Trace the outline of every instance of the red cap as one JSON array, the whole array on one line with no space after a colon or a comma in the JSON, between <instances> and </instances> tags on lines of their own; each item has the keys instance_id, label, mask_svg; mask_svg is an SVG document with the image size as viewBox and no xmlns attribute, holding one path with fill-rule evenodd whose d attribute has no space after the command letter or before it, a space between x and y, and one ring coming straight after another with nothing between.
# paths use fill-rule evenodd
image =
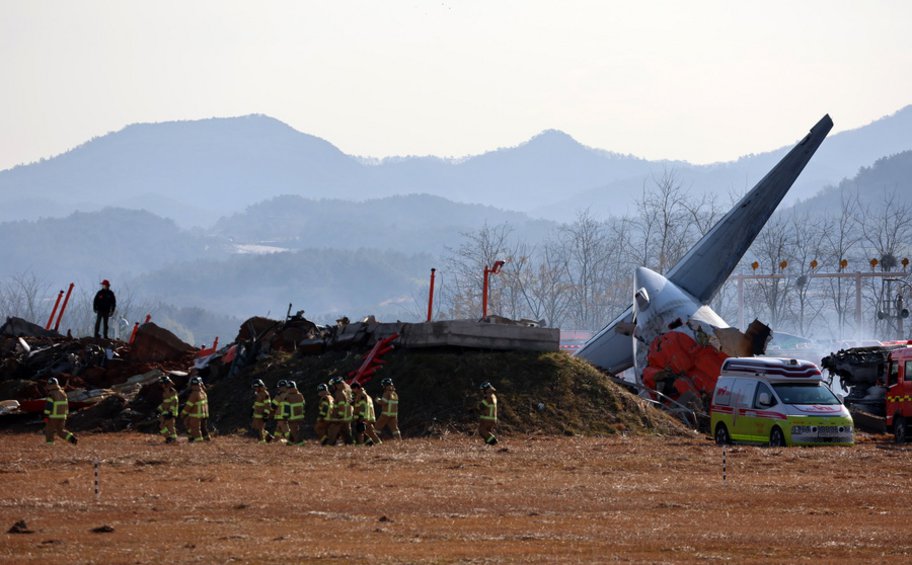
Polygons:
<instances>
[{"instance_id":1,"label":"red cap","mask_svg":"<svg viewBox=\"0 0 912 565\"><path fill-rule=\"evenodd\" d=\"M106 279L103 279L100 284L104 286L110 286L110 282Z\"/></svg>"}]
</instances>

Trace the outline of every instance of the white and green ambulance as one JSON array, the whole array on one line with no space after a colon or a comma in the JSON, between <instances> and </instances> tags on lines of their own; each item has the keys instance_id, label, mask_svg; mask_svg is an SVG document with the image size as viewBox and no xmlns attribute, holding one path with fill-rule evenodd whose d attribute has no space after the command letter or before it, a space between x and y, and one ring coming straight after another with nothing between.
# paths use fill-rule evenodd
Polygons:
<instances>
[{"instance_id":1,"label":"white and green ambulance","mask_svg":"<svg viewBox=\"0 0 912 565\"><path fill-rule=\"evenodd\" d=\"M793 359L765 357L734 358L725 359L715 387L711 408L711 429L717 443L743 442L765 444L772 446L829 444L850 445L854 443L853 420L848 410L823 382L820 369L812 362Z\"/></svg>"}]
</instances>

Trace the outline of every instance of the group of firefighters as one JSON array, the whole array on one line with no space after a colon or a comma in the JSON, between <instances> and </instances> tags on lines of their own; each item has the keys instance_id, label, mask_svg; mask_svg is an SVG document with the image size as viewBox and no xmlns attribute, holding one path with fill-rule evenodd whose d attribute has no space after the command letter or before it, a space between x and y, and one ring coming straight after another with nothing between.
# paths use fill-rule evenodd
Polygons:
<instances>
[{"instance_id":1,"label":"group of firefighters","mask_svg":"<svg viewBox=\"0 0 912 565\"><path fill-rule=\"evenodd\" d=\"M345 443L370 446L382 443L380 435L387 430L393 439L401 440L402 436L398 426L399 397L392 379L386 377L380 382L384 392L376 399L381 415L376 415L374 400L358 381L347 383L338 375L326 384L322 383L317 386L319 401L314 429L320 445L336 445L340 440ZM262 379L252 383L255 391L252 426L262 444L275 440L292 445L303 445L304 398L293 379L279 381L277 395L272 399ZM488 381L480 385L484 396L480 404L481 411L479 433L486 443L492 445L498 442L493 430L497 420L497 402L494 388ZM270 418L276 422L275 432L270 433L266 428L266 423Z\"/></svg>"},{"instance_id":2,"label":"group of firefighters","mask_svg":"<svg viewBox=\"0 0 912 565\"><path fill-rule=\"evenodd\" d=\"M386 429L394 439L401 439L398 423L399 399L393 381L388 378L382 380L383 393L376 401L380 406L380 417L376 416L374 400L358 382L348 384L338 375L327 383L318 385L317 390L319 401L314 431L321 445L335 445L340 439L347 444L361 444L369 446L382 443L379 435ZM256 380L253 385L255 391L252 426L258 435L260 443L267 443L274 440L293 445L303 445L304 397L293 380L279 380L277 395L271 399L263 380ZM276 422L275 432L270 433L266 428L266 423L270 418Z\"/></svg>"},{"instance_id":3,"label":"group of firefighters","mask_svg":"<svg viewBox=\"0 0 912 565\"><path fill-rule=\"evenodd\" d=\"M358 382L347 383L337 375L326 384L319 384L317 388L319 402L314 430L321 445L335 445L340 442L370 446L383 443L380 436L385 430L396 440L402 439L398 424L399 398L392 379L384 378L381 382L384 391L376 400L381 415L376 415L374 400ZM264 382L258 379L253 383L254 395L252 426L261 444L276 441L290 445L304 445L303 427L305 400L294 380L279 380L277 394L271 398ZM178 439L176 424L178 418L183 417L191 443L209 440L208 427L209 409L206 389L201 377L195 376L190 379L190 391L182 410L179 405L179 395L174 383L167 375L160 378L162 401L158 408L160 429L166 443L174 443ZM53 445L56 435L76 445L78 438L64 427L68 412L68 401L65 393L55 378L50 378L47 383L48 395L45 408L45 434L47 443ZM481 392L479 434L487 444L494 445L498 441L493 431L497 421L497 400L494 387L487 381L480 386ZM266 423L271 418L275 423L275 431L267 431Z\"/></svg>"}]
</instances>

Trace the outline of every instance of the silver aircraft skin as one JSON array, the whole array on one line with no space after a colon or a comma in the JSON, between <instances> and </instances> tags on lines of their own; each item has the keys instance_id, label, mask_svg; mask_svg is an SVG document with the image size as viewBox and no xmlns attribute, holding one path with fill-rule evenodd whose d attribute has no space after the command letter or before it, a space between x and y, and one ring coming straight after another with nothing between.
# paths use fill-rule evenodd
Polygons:
<instances>
[{"instance_id":1,"label":"silver aircraft skin","mask_svg":"<svg viewBox=\"0 0 912 565\"><path fill-rule=\"evenodd\" d=\"M647 365L647 357L651 343L656 338L669 331L676 331L686 334L698 342L709 342L717 329L728 328L728 324L713 310L707 305L703 305L695 298L660 274L645 267L637 267L634 277L634 289L633 318L635 328L633 338L634 367L637 381L641 381L642 371Z\"/></svg>"},{"instance_id":2,"label":"silver aircraft skin","mask_svg":"<svg viewBox=\"0 0 912 565\"><path fill-rule=\"evenodd\" d=\"M588 341L576 354L599 368L615 374L633 366L638 350L647 349L652 339L672 329L678 319L685 323L699 311L721 322L720 328L728 325L706 306L716 295L767 222L778 205L832 128L833 122L826 114L795 147L787 154L722 218L675 265L665 276L642 268L637 270L634 293L652 287L657 296L649 296L644 309L635 303L643 297L635 297L635 302ZM651 313L643 319L634 316L635 310L647 310ZM646 365L637 363L639 369Z\"/></svg>"}]
</instances>

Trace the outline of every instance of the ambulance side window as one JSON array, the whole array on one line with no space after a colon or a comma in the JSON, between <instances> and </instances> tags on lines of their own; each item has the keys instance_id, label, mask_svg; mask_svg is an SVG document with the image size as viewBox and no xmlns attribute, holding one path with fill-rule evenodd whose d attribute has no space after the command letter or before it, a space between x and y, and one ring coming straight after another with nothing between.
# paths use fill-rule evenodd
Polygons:
<instances>
[{"instance_id":1,"label":"ambulance side window","mask_svg":"<svg viewBox=\"0 0 912 565\"><path fill-rule=\"evenodd\" d=\"M732 394L731 389L732 383L730 379L721 380L721 378L716 392L715 403L719 405L726 406L731 405L731 400Z\"/></svg>"},{"instance_id":2,"label":"ambulance side window","mask_svg":"<svg viewBox=\"0 0 912 565\"><path fill-rule=\"evenodd\" d=\"M769 387L763 383L758 383L757 389L754 398L754 402L753 404L754 408L765 409L773 406L777 403Z\"/></svg>"},{"instance_id":3,"label":"ambulance side window","mask_svg":"<svg viewBox=\"0 0 912 565\"><path fill-rule=\"evenodd\" d=\"M746 408L750 407L756 387L756 382L751 379L737 379L735 381L733 393L733 404L738 407Z\"/></svg>"},{"instance_id":4,"label":"ambulance side window","mask_svg":"<svg viewBox=\"0 0 912 565\"><path fill-rule=\"evenodd\" d=\"M904 366L904 382L912 382L912 361L905 361Z\"/></svg>"}]
</instances>

